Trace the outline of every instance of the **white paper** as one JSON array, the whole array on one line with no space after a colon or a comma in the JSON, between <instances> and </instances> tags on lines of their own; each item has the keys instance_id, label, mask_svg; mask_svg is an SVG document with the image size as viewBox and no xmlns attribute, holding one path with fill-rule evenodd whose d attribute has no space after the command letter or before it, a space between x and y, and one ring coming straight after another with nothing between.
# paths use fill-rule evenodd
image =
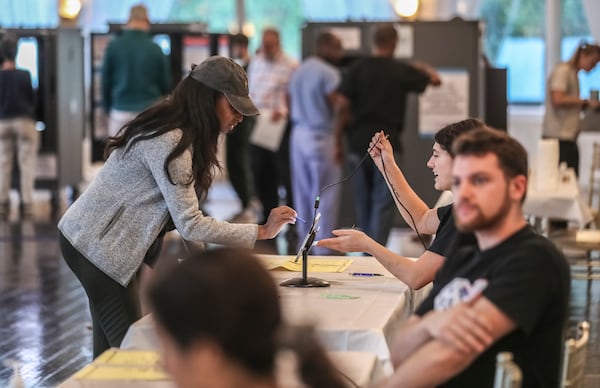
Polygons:
<instances>
[{"instance_id":1,"label":"white paper","mask_svg":"<svg viewBox=\"0 0 600 388\"><path fill-rule=\"evenodd\" d=\"M558 172L559 158L559 144L557 139L543 139L539 141L532 173L536 191L541 192L549 191L550 192L556 191L558 184L558 180L559 176Z\"/></svg>"},{"instance_id":2,"label":"white paper","mask_svg":"<svg viewBox=\"0 0 600 388\"><path fill-rule=\"evenodd\" d=\"M341 40L342 46L344 50L359 50L361 47L361 32L360 28L356 27L332 27L328 31L335 35Z\"/></svg>"},{"instance_id":3,"label":"white paper","mask_svg":"<svg viewBox=\"0 0 600 388\"><path fill-rule=\"evenodd\" d=\"M210 56L210 41L208 36L194 36L190 35L183 38L182 59L182 74L186 75L190 72L192 64L198 64L202 62Z\"/></svg>"},{"instance_id":4,"label":"white paper","mask_svg":"<svg viewBox=\"0 0 600 388\"><path fill-rule=\"evenodd\" d=\"M412 58L414 55L414 49L413 26L406 24L399 24L394 26L398 34L398 40L394 54L395 58Z\"/></svg>"},{"instance_id":5,"label":"white paper","mask_svg":"<svg viewBox=\"0 0 600 388\"><path fill-rule=\"evenodd\" d=\"M287 120L283 117L276 121L272 121L273 110L261 109L260 115L257 116L256 122L250 138L251 143L274 152L278 151L280 146L285 129L285 125Z\"/></svg>"},{"instance_id":6,"label":"white paper","mask_svg":"<svg viewBox=\"0 0 600 388\"><path fill-rule=\"evenodd\" d=\"M442 84L436 87L432 86L428 86L425 92L420 95L418 107L419 119L419 130L421 134L432 135L436 133L441 128L449 124L469 118L469 75L466 70L458 69L456 70L438 70Z\"/></svg>"}]
</instances>

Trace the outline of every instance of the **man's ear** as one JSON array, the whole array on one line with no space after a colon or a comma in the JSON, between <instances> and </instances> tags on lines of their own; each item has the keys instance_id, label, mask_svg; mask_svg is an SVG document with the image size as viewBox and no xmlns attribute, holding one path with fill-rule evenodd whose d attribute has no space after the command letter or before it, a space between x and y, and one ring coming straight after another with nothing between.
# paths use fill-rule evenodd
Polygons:
<instances>
[{"instance_id":1,"label":"man's ear","mask_svg":"<svg viewBox=\"0 0 600 388\"><path fill-rule=\"evenodd\" d=\"M528 182L526 177L523 175L518 175L510 179L509 183L510 187L510 197L516 201L521 202L522 198L525 196L527 189Z\"/></svg>"}]
</instances>

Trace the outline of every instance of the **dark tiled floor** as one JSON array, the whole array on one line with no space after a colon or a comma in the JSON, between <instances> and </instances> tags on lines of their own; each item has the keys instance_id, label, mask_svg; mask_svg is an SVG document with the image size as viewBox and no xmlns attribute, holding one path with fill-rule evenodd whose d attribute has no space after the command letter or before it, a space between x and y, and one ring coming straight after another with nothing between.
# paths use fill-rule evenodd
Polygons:
<instances>
[{"instance_id":1,"label":"dark tiled floor","mask_svg":"<svg viewBox=\"0 0 600 388\"><path fill-rule=\"evenodd\" d=\"M91 340L90 321L87 309L87 300L81 287L62 260L59 253L56 228L52 223L42 223L22 222L0 225L0 386L5 386L12 372L7 366L7 360L16 360L21 366L21 372L27 387L51 387L64 380L91 360Z\"/></svg>"},{"instance_id":2,"label":"dark tiled floor","mask_svg":"<svg viewBox=\"0 0 600 388\"><path fill-rule=\"evenodd\" d=\"M14 213L11 222L0 222L0 387L6 386L13 370L7 366L11 359L21 364L21 374L27 387L53 387L64 380L91 360L91 330L86 297L79 284L60 257L55 222L47 217L44 205L36 205L36 221L17 221ZM600 281L572 280L571 323L587 318L591 323L591 336L586 374L586 387L600 387L600 338L598 328L600 324ZM226 201L222 208L213 200L209 205L212 214L228 215L237 209ZM174 239L163 248L166 255L177 255L178 245ZM262 250L267 251L275 248L271 245L263 245ZM279 240L279 249L285 248L285 240Z\"/></svg>"}]
</instances>

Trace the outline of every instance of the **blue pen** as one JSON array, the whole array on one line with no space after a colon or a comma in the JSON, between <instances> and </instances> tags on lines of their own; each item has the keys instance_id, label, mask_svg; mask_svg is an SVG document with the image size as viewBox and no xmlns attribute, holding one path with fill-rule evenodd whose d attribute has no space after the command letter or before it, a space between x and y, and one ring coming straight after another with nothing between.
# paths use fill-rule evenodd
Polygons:
<instances>
[{"instance_id":1,"label":"blue pen","mask_svg":"<svg viewBox=\"0 0 600 388\"><path fill-rule=\"evenodd\" d=\"M297 215L296 218L298 220L299 220L304 223L307 223L307 221L301 217Z\"/></svg>"},{"instance_id":2,"label":"blue pen","mask_svg":"<svg viewBox=\"0 0 600 388\"><path fill-rule=\"evenodd\" d=\"M349 275L354 276L370 277L377 276L384 276L383 274L375 273L368 273L356 272L352 272L354 273L349 273Z\"/></svg>"}]
</instances>

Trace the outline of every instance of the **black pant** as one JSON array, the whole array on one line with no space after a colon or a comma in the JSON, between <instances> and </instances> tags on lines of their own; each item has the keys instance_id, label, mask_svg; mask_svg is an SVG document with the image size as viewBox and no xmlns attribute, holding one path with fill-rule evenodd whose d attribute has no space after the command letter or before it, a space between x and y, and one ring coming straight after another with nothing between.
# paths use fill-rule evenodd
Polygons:
<instances>
[{"instance_id":1,"label":"black pant","mask_svg":"<svg viewBox=\"0 0 600 388\"><path fill-rule=\"evenodd\" d=\"M280 184L285 189L286 195L283 199L283 203L288 206L292 206L293 203L291 185L289 154L290 150L289 144L291 131L291 125L288 120L281 142L279 150L275 152L251 144L250 153L254 179L254 184L257 195L263 206L263 220L259 220L259 224L266 221L271 210L275 207L279 206L279 195L278 191Z\"/></svg>"},{"instance_id":2,"label":"black pant","mask_svg":"<svg viewBox=\"0 0 600 388\"><path fill-rule=\"evenodd\" d=\"M226 151L227 169L230 182L241 202L242 208L246 208L249 204L251 198L255 195L253 176L250 164L250 147L249 138L255 122L255 117L245 117L241 123L227 136L226 145Z\"/></svg>"},{"instance_id":3,"label":"black pant","mask_svg":"<svg viewBox=\"0 0 600 388\"><path fill-rule=\"evenodd\" d=\"M576 141L564 140L559 140L559 163L565 162L567 166L574 169L576 176L578 176L579 172L579 150ZM554 230L565 229L568 227L568 222L561 220L550 220L550 231Z\"/></svg>"},{"instance_id":4,"label":"black pant","mask_svg":"<svg viewBox=\"0 0 600 388\"><path fill-rule=\"evenodd\" d=\"M127 287L123 287L95 266L70 244L71 243L60 233L60 245L63 256L67 264L80 281L88 297L93 326L93 353L95 358L110 347L119 347L130 325L141 318L141 305L139 297L139 285L136 276L131 280Z\"/></svg>"},{"instance_id":5,"label":"black pant","mask_svg":"<svg viewBox=\"0 0 600 388\"><path fill-rule=\"evenodd\" d=\"M279 205L279 197L278 193L279 179L279 169L277 157L277 153L251 144L251 159L254 178L256 193L263 206L263 219L258 221L260 225L266 221L271 210Z\"/></svg>"},{"instance_id":6,"label":"black pant","mask_svg":"<svg viewBox=\"0 0 600 388\"><path fill-rule=\"evenodd\" d=\"M290 146L292 126L291 120L288 120L282 140L280 148L277 154L279 167L279 182L285 188L286 196L284 200L284 204L290 207L293 207L293 200L291 184L291 173L290 150Z\"/></svg>"},{"instance_id":7,"label":"black pant","mask_svg":"<svg viewBox=\"0 0 600 388\"><path fill-rule=\"evenodd\" d=\"M579 172L579 153L578 146L576 141L564 140L559 140L559 162L566 162L567 166L574 169L576 175L578 176Z\"/></svg>"}]
</instances>

